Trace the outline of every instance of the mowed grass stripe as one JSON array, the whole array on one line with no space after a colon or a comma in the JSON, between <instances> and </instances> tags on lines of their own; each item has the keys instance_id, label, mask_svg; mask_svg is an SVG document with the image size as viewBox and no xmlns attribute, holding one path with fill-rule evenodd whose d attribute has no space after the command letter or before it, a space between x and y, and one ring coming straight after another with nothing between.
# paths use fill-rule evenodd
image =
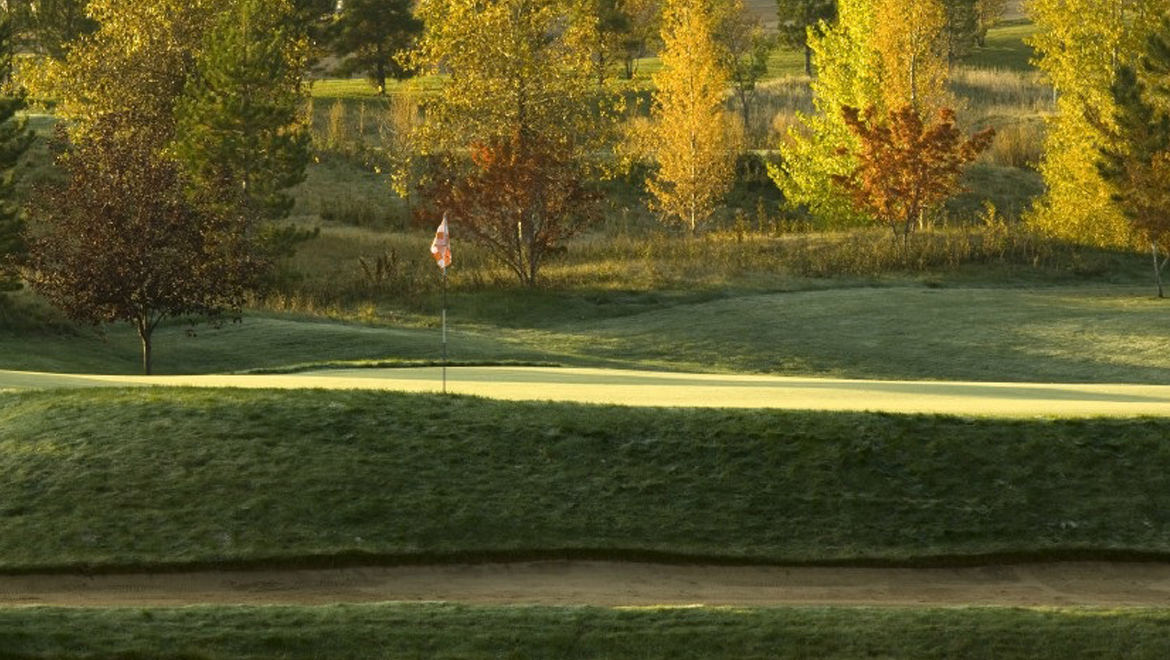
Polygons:
<instances>
[{"instance_id":1,"label":"mowed grass stripe","mask_svg":"<svg viewBox=\"0 0 1170 660\"><path fill-rule=\"evenodd\" d=\"M165 386L296 389L358 389L432 393L441 391L515 401L559 401L598 404L663 407L704 407L941 414L1018 417L1170 416L1170 386L1119 384L1055 384L856 380L517 366L450 366L342 369L277 374L166 376L124 376L39 373L0 371L0 389L41 389L94 387Z\"/></svg>"},{"instance_id":2,"label":"mowed grass stripe","mask_svg":"<svg viewBox=\"0 0 1170 660\"><path fill-rule=\"evenodd\" d=\"M235 565L296 565L553 557L706 559L776 563L964 563L976 558L1169 557L1170 549L1170 419L1001 420L873 414L661 409L497 402L471 398L365 392L140 389L0 394L0 570L138 569Z\"/></svg>"},{"instance_id":3,"label":"mowed grass stripe","mask_svg":"<svg viewBox=\"0 0 1170 660\"><path fill-rule=\"evenodd\" d=\"M1081 658L1126 658L1130 660L1161 660L1170 655L1170 610L885 609L835 608L609 610L593 608L517 608L390 604L317 607L201 607L177 609L0 609L0 659L58 658L247 659L350 658L443 659L518 658L676 660L778 660L803 658L928 660L962 658L969 660L1075 660Z\"/></svg>"}]
</instances>

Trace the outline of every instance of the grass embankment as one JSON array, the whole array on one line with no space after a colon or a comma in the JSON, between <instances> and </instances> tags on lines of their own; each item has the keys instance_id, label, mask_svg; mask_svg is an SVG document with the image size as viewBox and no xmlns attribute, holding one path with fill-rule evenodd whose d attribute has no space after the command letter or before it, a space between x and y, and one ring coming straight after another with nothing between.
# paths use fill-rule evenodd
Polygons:
<instances>
[{"instance_id":1,"label":"grass embankment","mask_svg":"<svg viewBox=\"0 0 1170 660\"><path fill-rule=\"evenodd\" d=\"M0 395L0 570L97 569L554 557L693 558L755 562L966 562L977 556L1026 558L1170 556L1170 420L998 421L916 416L632 409L549 404L511 404L464 398L316 391L115 390Z\"/></svg>"},{"instance_id":2,"label":"grass embankment","mask_svg":"<svg viewBox=\"0 0 1170 660\"><path fill-rule=\"evenodd\" d=\"M898 658L902 660L1073 660L1081 658L1126 658L1132 660L1161 660L1170 654L1170 611L1146 610L896 609L825 608L608 610L592 608L505 608L432 605L373 605L311 608L279 607L249 608L221 607L145 610L120 609L106 610L29 609L0 611L0 659L86 658L90 660L148 657L156 660L298 658L494 659L501 658L728 660L820 658L839 660Z\"/></svg>"}]
</instances>

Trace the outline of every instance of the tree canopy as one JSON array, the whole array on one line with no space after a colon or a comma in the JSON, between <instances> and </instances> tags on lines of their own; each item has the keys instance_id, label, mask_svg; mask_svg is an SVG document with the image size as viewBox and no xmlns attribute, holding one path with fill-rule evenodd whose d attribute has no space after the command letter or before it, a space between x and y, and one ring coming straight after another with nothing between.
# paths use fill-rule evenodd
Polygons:
<instances>
[{"instance_id":1,"label":"tree canopy","mask_svg":"<svg viewBox=\"0 0 1170 660\"><path fill-rule=\"evenodd\" d=\"M334 51L343 59L339 71L344 75L364 72L376 86L380 94L385 94L387 79L405 79L410 73L398 57L411 47L422 29L422 24L412 13L413 0L346 0L332 28L332 43Z\"/></svg>"},{"instance_id":2,"label":"tree canopy","mask_svg":"<svg viewBox=\"0 0 1170 660\"><path fill-rule=\"evenodd\" d=\"M33 134L27 130L26 120L16 114L26 106L22 92L0 96L0 294L19 288L21 284L15 265L15 260L24 253L25 246L22 234L24 226L20 209L15 200L15 181L18 162L33 141ZM11 16L0 15L0 78L6 78L12 66L11 48L6 47L14 37Z\"/></svg>"},{"instance_id":3,"label":"tree canopy","mask_svg":"<svg viewBox=\"0 0 1170 660\"><path fill-rule=\"evenodd\" d=\"M723 105L723 95L729 79L727 49L716 38L722 16L720 0L693 2L686 0L667 0L663 17L662 38L664 47L660 55L663 67L654 77L655 89L652 116L656 146L654 156L658 167L648 185L657 209L667 218L681 222L693 234L713 213L717 204L730 188L734 174L735 144L730 135Z\"/></svg>"},{"instance_id":4,"label":"tree canopy","mask_svg":"<svg viewBox=\"0 0 1170 660\"><path fill-rule=\"evenodd\" d=\"M179 163L159 154L148 133L127 130L138 118L125 115L103 115L90 127L86 139L60 158L69 181L39 189L30 209L39 227L29 242L29 270L33 287L74 320L96 325L123 321L133 324L142 342L144 374L152 371L152 336L159 323L168 318L213 317L239 310L262 265L249 244L242 214L221 211L193 199Z\"/></svg>"},{"instance_id":5,"label":"tree canopy","mask_svg":"<svg viewBox=\"0 0 1170 660\"><path fill-rule=\"evenodd\" d=\"M285 191L303 180L309 156L308 134L299 114L306 95L301 84L307 62L305 36L298 32L292 6L282 0L235 0L206 32L191 75L176 108L177 135L173 150L195 183L208 191L223 192L227 202L236 203L261 217L274 218L286 216L293 202Z\"/></svg>"},{"instance_id":6,"label":"tree canopy","mask_svg":"<svg viewBox=\"0 0 1170 660\"><path fill-rule=\"evenodd\" d=\"M434 162L429 197L437 214L449 209L452 235L470 235L484 244L527 285L536 285L542 263L554 245L593 217L592 196L570 193L600 170L610 137L612 118L607 112L617 98L597 82L590 50L581 46L593 26L574 21L573 0L430 0L419 3L417 11L426 28L413 60L426 69L450 71L451 81L425 105L427 120L419 135L424 154ZM482 205L472 192L483 189L485 181L508 181L515 191L527 184L524 194L506 198L492 197L500 204Z\"/></svg>"}]
</instances>

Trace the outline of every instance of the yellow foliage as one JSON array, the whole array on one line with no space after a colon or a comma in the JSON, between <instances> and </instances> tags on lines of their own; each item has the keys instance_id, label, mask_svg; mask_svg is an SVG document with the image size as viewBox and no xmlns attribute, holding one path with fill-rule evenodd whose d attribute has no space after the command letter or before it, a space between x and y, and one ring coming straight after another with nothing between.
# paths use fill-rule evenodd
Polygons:
<instances>
[{"instance_id":1,"label":"yellow foliage","mask_svg":"<svg viewBox=\"0 0 1170 660\"><path fill-rule=\"evenodd\" d=\"M729 78L725 63L727 59L714 37L718 16L714 0L667 0L664 10L662 36L664 47L660 54L663 68L653 77L656 89L652 114L654 121L654 155L659 169L647 186L655 199L655 207L666 217L681 221L694 233L711 215L732 184L737 145L730 127L732 122L724 113L724 98Z\"/></svg>"},{"instance_id":2,"label":"yellow foliage","mask_svg":"<svg viewBox=\"0 0 1170 660\"><path fill-rule=\"evenodd\" d=\"M1135 63L1145 41L1163 15L1170 11L1170 0L1028 0L1027 9L1042 30L1030 40L1038 54L1036 62L1053 83L1058 94L1058 114L1050 122L1044 158L1039 166L1049 190L1027 218L1032 225L1054 237L1100 246L1125 247L1134 245L1135 235L1111 196L1111 187L1103 181L1095 165L1107 138L1089 119L1111 125L1116 107L1109 91L1118 65Z\"/></svg>"},{"instance_id":3,"label":"yellow foliage","mask_svg":"<svg viewBox=\"0 0 1170 660\"><path fill-rule=\"evenodd\" d=\"M946 13L941 0L874 0L873 46L880 55L882 70L884 106L891 109L908 105L927 114L938 108L953 105L946 90L949 74L946 53Z\"/></svg>"}]
</instances>

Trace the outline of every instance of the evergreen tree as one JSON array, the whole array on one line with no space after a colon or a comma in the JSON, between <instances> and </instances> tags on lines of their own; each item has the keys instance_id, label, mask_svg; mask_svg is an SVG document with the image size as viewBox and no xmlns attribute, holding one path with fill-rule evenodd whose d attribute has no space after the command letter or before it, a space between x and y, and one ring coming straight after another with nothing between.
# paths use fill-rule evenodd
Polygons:
<instances>
[{"instance_id":1,"label":"evergreen tree","mask_svg":"<svg viewBox=\"0 0 1170 660\"><path fill-rule=\"evenodd\" d=\"M1153 256L1158 298L1164 297L1161 275L1169 258L1159 256L1160 249L1165 254L1170 248L1170 104L1170 91L1165 84L1165 74L1170 68L1170 21L1164 21L1160 32L1151 36L1145 55L1141 59L1141 69L1155 81L1149 90L1134 67L1126 66L1119 67L1111 92L1116 109L1111 127L1102 124L1098 127L1108 135L1106 146L1102 147L1096 165L1101 178L1113 188L1112 198L1140 236L1149 243Z\"/></svg>"},{"instance_id":2,"label":"evergreen tree","mask_svg":"<svg viewBox=\"0 0 1170 660\"><path fill-rule=\"evenodd\" d=\"M948 60L952 64L961 58L967 55L980 44L980 17L978 5L978 0L944 0L944 5L946 20L946 44Z\"/></svg>"},{"instance_id":3,"label":"evergreen tree","mask_svg":"<svg viewBox=\"0 0 1170 660\"><path fill-rule=\"evenodd\" d=\"M305 66L305 41L296 31L289 4L280 0L239 0L219 17L207 34L196 68L176 109L177 135L174 152L195 182L205 190L226 192L224 202L241 204L256 215L269 218L284 217L294 202L285 191L303 180L309 156L308 134L298 117L303 94L300 82Z\"/></svg>"},{"instance_id":4,"label":"evergreen tree","mask_svg":"<svg viewBox=\"0 0 1170 660\"><path fill-rule=\"evenodd\" d=\"M345 0L334 27L333 46L336 53L343 58L340 71L344 76L359 72L367 74L382 95L386 93L386 82L389 78L404 79L410 72L400 64L397 56L411 47L422 29L422 23L413 16L411 0Z\"/></svg>"},{"instance_id":5,"label":"evergreen tree","mask_svg":"<svg viewBox=\"0 0 1170 660\"><path fill-rule=\"evenodd\" d=\"M27 129L25 120L16 115L25 105L23 93L0 95L0 293L20 288L20 281L14 270L12 261L24 253L25 247L22 237L23 225L20 210L14 199L16 165L31 143L33 136ZM12 66L11 50L8 46L13 39L13 24L9 15L0 15L0 77L7 78Z\"/></svg>"},{"instance_id":6,"label":"evergreen tree","mask_svg":"<svg viewBox=\"0 0 1170 660\"><path fill-rule=\"evenodd\" d=\"M837 12L837 0L777 0L778 29L781 41L790 48L802 50L805 56L805 71L808 76L813 76L813 49L808 39L808 31L815 28L823 22L827 24L835 20Z\"/></svg>"}]
</instances>

